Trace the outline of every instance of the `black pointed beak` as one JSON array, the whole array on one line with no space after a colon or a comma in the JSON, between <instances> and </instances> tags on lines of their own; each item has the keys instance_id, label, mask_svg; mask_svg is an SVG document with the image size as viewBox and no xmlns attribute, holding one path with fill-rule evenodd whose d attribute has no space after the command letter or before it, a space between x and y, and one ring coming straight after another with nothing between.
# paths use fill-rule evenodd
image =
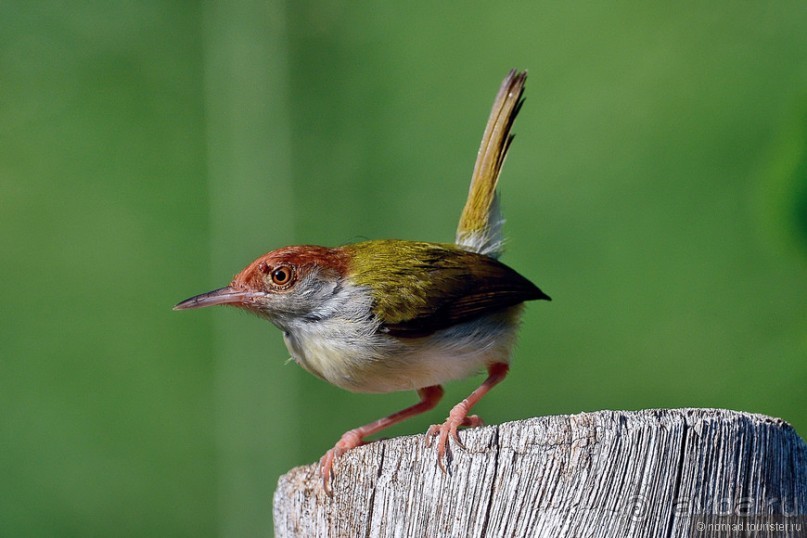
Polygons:
<instances>
[{"instance_id":1,"label":"black pointed beak","mask_svg":"<svg viewBox=\"0 0 807 538\"><path fill-rule=\"evenodd\" d=\"M237 290L229 286L192 297L181 302L174 306L173 310L182 310L199 308L218 305L243 305L251 299L255 298L257 294L249 291Z\"/></svg>"}]
</instances>

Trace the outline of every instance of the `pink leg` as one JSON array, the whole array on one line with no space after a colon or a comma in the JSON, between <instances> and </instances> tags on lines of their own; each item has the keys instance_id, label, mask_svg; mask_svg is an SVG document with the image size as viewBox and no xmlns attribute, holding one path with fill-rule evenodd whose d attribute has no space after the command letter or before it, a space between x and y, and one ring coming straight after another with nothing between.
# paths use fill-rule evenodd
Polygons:
<instances>
[{"instance_id":1,"label":"pink leg","mask_svg":"<svg viewBox=\"0 0 807 538\"><path fill-rule=\"evenodd\" d=\"M437 435L438 439L437 451L438 455L438 462L443 472L446 472L444 459L448 445L449 435L461 448L465 448L458 436L457 430L459 426L476 427L483 425L482 420L476 415L468 415L471 408L479 402L484 395L505 378L509 369L509 365L505 363L494 363L488 367L488 378L464 400L452 408L444 424L431 426L427 432L426 437L427 446L431 446L431 438Z\"/></svg>"},{"instance_id":2,"label":"pink leg","mask_svg":"<svg viewBox=\"0 0 807 538\"><path fill-rule=\"evenodd\" d=\"M351 449L364 444L364 438L402 421L427 411L435 407L445 393L440 385L422 388L417 391L421 399L419 403L371 423L349 431L345 433L332 449L327 452L320 460L320 471L323 481L323 485L327 495L333 495L330 482L333 475L333 461Z\"/></svg>"}]
</instances>

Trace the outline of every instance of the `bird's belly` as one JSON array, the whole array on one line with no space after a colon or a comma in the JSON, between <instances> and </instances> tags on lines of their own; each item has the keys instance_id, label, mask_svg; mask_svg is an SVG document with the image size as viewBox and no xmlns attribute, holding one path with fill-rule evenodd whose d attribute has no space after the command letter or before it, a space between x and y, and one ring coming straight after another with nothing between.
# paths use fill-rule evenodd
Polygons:
<instances>
[{"instance_id":1,"label":"bird's belly","mask_svg":"<svg viewBox=\"0 0 807 538\"><path fill-rule=\"evenodd\" d=\"M380 333L353 339L343 334L338 338L319 327L304 334L297 332L288 334L285 339L287 346L293 357L303 368L335 385L350 391L376 393L413 390L471 376L495 362L508 362L515 338L516 323L513 315L504 316L500 313L450 327L426 337L414 338L402 338Z\"/></svg>"}]
</instances>

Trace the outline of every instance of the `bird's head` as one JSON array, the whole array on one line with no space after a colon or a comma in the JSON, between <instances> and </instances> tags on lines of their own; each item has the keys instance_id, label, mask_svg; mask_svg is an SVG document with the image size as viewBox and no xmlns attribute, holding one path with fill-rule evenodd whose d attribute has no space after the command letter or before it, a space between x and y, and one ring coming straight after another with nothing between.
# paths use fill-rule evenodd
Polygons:
<instances>
[{"instance_id":1,"label":"bird's head","mask_svg":"<svg viewBox=\"0 0 807 538\"><path fill-rule=\"evenodd\" d=\"M235 306L265 317L281 326L294 319L308 319L315 321L337 296L347 270L348 258L342 250L317 246L304 245L287 247L270 252L258 258L237 274L228 286L192 297L175 305L174 310L191 309L217 305Z\"/></svg>"}]
</instances>

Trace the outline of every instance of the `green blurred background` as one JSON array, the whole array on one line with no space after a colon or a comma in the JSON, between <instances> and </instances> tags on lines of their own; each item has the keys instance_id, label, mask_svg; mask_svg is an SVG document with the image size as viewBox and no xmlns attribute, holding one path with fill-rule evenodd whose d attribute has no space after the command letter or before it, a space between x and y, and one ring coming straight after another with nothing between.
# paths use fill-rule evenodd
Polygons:
<instances>
[{"instance_id":1,"label":"green blurred background","mask_svg":"<svg viewBox=\"0 0 807 538\"><path fill-rule=\"evenodd\" d=\"M404 7L365 2L6 2L0 3L0 406L0 536L254 536L271 534L271 497L277 478L286 469L315 461L345 430L415 402L415 394L357 395L328 386L289 363L279 332L262 320L228 309L176 313L170 307L181 299L219 286L260 253L291 243L339 244L367 237L451 241L484 124L499 82L511 66L529 69L527 99L501 183L510 246L504 260L540 285L555 301L529 305L510 378L479 406L488 423L587 410L698 406L730 408L780 416L807 433L807 8L803 2L599 3L409 3ZM389 435L420 433L480 382L480 378L452 384L439 410L396 427Z\"/></svg>"}]
</instances>

